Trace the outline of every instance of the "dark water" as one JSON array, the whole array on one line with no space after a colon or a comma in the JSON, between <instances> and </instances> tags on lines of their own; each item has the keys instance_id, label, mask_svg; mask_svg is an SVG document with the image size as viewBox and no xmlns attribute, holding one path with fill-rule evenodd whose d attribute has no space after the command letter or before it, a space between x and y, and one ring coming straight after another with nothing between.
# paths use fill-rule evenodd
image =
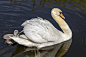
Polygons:
<instances>
[{"instance_id":1,"label":"dark water","mask_svg":"<svg viewBox=\"0 0 86 57\"><path fill-rule=\"evenodd\" d=\"M57 25L57 24L52 18L50 14L51 9L55 7L59 8L63 11L64 15L66 18L65 20L69 25L73 33L72 42L71 44L71 40L70 40L65 43L64 41L63 46L62 45L61 47L62 43L57 45L53 48L48 49L50 48L49 47L45 50L41 50L39 51L41 55L41 57L55 57L56 54L56 57L62 57L60 56L67 57L86 57L86 0L5 0L7 1L3 0L5 1L0 1L0 57L13 57L11 56L20 57L34 57L36 52L38 52L33 50L35 49L27 48L22 46L16 45L12 46L8 46L5 42L3 38L3 35L10 33L14 33L12 32L17 29L17 30L21 31L23 27L21 27L21 25L24 21L34 17L37 17L38 16L48 20L54 25L55 25L56 28L60 28ZM61 49L58 48L62 47L61 48Z\"/></svg>"}]
</instances>

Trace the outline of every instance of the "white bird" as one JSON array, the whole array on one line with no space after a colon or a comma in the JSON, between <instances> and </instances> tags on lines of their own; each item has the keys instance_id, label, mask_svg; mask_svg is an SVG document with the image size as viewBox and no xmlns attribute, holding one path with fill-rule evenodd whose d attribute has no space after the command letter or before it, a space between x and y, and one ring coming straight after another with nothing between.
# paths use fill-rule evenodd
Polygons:
<instances>
[{"instance_id":1,"label":"white bird","mask_svg":"<svg viewBox=\"0 0 86 57\"><path fill-rule=\"evenodd\" d=\"M10 37L17 36L18 32L18 30L14 30L14 34L7 34L2 37L6 40L5 42L10 45L16 42L12 41ZM20 35L20 37L21 37L21 36Z\"/></svg>"},{"instance_id":2,"label":"white bird","mask_svg":"<svg viewBox=\"0 0 86 57\"><path fill-rule=\"evenodd\" d=\"M72 35L72 32L68 25L63 19L65 19L65 18L62 13L62 11L58 8L53 8L51 11L51 15L53 18L59 25L63 31L64 32L62 32L57 29L47 20L43 20L43 19L39 17L35 18L33 18L30 20L25 21L21 26L24 26L23 30L25 35L22 35L22 39L21 37L9 37L11 38L16 42L20 44L28 47L32 47L35 46L39 49L43 47L54 45L68 40L71 39Z\"/></svg>"}]
</instances>

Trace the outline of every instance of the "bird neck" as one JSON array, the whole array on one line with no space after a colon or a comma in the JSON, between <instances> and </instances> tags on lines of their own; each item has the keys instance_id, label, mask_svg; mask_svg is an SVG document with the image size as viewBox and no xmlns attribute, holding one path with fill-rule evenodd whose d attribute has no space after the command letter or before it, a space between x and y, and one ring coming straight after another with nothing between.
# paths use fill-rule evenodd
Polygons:
<instances>
[{"instance_id":1,"label":"bird neck","mask_svg":"<svg viewBox=\"0 0 86 57\"><path fill-rule=\"evenodd\" d=\"M72 36L72 32L67 23L59 16L52 15L52 16L54 19L58 24L63 31L65 35L69 36L70 38Z\"/></svg>"}]
</instances>

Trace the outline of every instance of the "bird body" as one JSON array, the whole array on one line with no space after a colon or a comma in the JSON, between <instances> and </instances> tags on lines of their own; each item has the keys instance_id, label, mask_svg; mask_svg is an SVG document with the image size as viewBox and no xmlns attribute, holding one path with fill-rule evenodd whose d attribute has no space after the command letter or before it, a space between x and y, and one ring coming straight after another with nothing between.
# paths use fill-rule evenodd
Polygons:
<instances>
[{"instance_id":1,"label":"bird body","mask_svg":"<svg viewBox=\"0 0 86 57\"><path fill-rule=\"evenodd\" d=\"M38 43L42 43L51 41L54 42L52 41L56 41L59 39L57 38L61 38L59 36L61 32L58 30L57 32L57 30L49 21L45 20L41 19L43 18L38 17L37 18L33 18L24 22L22 25L23 26L24 26L23 30L25 34L28 38L34 42Z\"/></svg>"},{"instance_id":2,"label":"bird body","mask_svg":"<svg viewBox=\"0 0 86 57\"><path fill-rule=\"evenodd\" d=\"M30 47L36 46L36 47L40 48L53 45L56 44L69 40L72 36L72 32L68 25L67 24L62 18L63 18L65 17L61 14L59 13L63 11L59 10L61 9L55 8L53 10L52 8L51 14L53 18L59 25L63 31L64 32L62 32L57 29L47 20L45 20L39 17L35 18L33 18L24 22L21 26L25 27L23 29L25 35L22 35L26 38L25 39L20 37L11 37L13 40L22 45Z\"/></svg>"}]
</instances>

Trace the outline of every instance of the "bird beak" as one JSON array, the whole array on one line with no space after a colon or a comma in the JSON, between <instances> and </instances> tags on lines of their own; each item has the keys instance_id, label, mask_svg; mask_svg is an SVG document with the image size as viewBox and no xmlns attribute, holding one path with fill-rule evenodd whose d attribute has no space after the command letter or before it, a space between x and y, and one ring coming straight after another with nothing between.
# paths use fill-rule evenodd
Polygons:
<instances>
[{"instance_id":1,"label":"bird beak","mask_svg":"<svg viewBox=\"0 0 86 57\"><path fill-rule=\"evenodd\" d=\"M61 12L60 16L64 19L65 19L65 18Z\"/></svg>"}]
</instances>

